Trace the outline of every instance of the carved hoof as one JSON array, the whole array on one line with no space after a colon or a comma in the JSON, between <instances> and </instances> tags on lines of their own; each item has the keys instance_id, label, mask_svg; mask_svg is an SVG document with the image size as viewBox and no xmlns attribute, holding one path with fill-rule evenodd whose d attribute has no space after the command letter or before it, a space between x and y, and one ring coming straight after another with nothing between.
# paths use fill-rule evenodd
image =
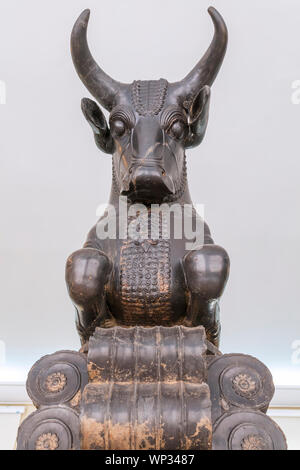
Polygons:
<instances>
[{"instance_id":1,"label":"carved hoof","mask_svg":"<svg viewBox=\"0 0 300 470\"><path fill-rule=\"evenodd\" d=\"M49 407L37 411L28 416L23 422L19 428L17 442L17 450L76 450L80 448L80 427L79 418L76 412L70 408L65 406Z\"/></svg>"},{"instance_id":2,"label":"carved hoof","mask_svg":"<svg viewBox=\"0 0 300 470\"><path fill-rule=\"evenodd\" d=\"M284 435L276 423L263 413L256 411L248 410L242 411L237 411L226 413L215 423L213 434L213 450L287 450L286 441Z\"/></svg>"},{"instance_id":3,"label":"carved hoof","mask_svg":"<svg viewBox=\"0 0 300 470\"><path fill-rule=\"evenodd\" d=\"M224 249L220 246L211 244L212 245L204 245L201 250L196 250L188 252L183 259L183 264L188 290L193 293L199 295L202 299L207 300L216 299L220 297L225 287L229 274L230 263L228 255Z\"/></svg>"},{"instance_id":4,"label":"carved hoof","mask_svg":"<svg viewBox=\"0 0 300 470\"><path fill-rule=\"evenodd\" d=\"M104 287L108 280L112 267L112 265L107 255L97 249L87 248L83 248L73 253L68 257L66 265L66 281L70 297L76 306L85 306L90 303L99 300L104 291Z\"/></svg>"},{"instance_id":5,"label":"carved hoof","mask_svg":"<svg viewBox=\"0 0 300 470\"><path fill-rule=\"evenodd\" d=\"M87 366L86 361L86 355L73 351L59 351L53 354L44 356L34 364L29 373L26 386L28 394L37 408L42 405L47 405L68 404L73 407L77 406L80 400L81 391L88 382Z\"/></svg>"}]
</instances>

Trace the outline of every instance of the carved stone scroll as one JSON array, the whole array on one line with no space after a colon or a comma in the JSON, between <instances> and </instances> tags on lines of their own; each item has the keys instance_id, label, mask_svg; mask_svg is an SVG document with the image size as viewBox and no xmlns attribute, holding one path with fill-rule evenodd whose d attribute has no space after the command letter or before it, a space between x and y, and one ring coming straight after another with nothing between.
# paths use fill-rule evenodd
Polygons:
<instances>
[{"instance_id":1,"label":"carved stone scroll","mask_svg":"<svg viewBox=\"0 0 300 470\"><path fill-rule=\"evenodd\" d=\"M266 411L274 393L274 387L271 374L265 365L255 358L251 356L240 354L225 354L213 360L208 367L208 382L211 391L212 409L212 419L214 423L224 412L231 410L249 408L255 410Z\"/></svg>"},{"instance_id":2,"label":"carved stone scroll","mask_svg":"<svg viewBox=\"0 0 300 470\"><path fill-rule=\"evenodd\" d=\"M60 405L60 406L43 407L42 409L36 411L27 417L22 423L19 428L17 440L17 448L20 450L75 450L80 448L80 426L78 414L69 407Z\"/></svg>"},{"instance_id":3,"label":"carved stone scroll","mask_svg":"<svg viewBox=\"0 0 300 470\"><path fill-rule=\"evenodd\" d=\"M18 435L18 449L53 450L66 449L133 450L187 450L220 449L245 450L268 449L286 449L285 437L277 425L264 414L274 393L274 387L271 374L261 362L250 356L239 354L223 354L207 341L203 327L190 328L177 326L146 328L142 327L126 328L115 327L107 329L97 328L89 342L87 354L70 351L61 351L44 357L33 366L29 374L27 383L28 391L38 409L21 424Z\"/></svg>"},{"instance_id":4,"label":"carved stone scroll","mask_svg":"<svg viewBox=\"0 0 300 470\"><path fill-rule=\"evenodd\" d=\"M26 386L28 394L37 408L43 405L49 405L68 404L72 407L77 407L83 390L88 381L87 367L86 362L86 355L73 351L59 351L53 354L44 356L34 364L29 373Z\"/></svg>"},{"instance_id":5,"label":"carved stone scroll","mask_svg":"<svg viewBox=\"0 0 300 470\"><path fill-rule=\"evenodd\" d=\"M219 420L215 423L213 435L213 450L285 450L287 446L284 434L276 423L262 412L250 410L239 410L230 412L223 414Z\"/></svg>"}]
</instances>

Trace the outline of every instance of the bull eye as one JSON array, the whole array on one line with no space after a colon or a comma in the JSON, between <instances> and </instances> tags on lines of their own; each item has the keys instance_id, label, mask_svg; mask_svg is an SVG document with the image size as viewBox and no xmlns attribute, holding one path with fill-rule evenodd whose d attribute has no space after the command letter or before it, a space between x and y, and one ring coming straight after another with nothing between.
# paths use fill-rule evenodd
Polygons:
<instances>
[{"instance_id":1,"label":"bull eye","mask_svg":"<svg viewBox=\"0 0 300 470\"><path fill-rule=\"evenodd\" d=\"M122 120L118 119L111 122L111 126L112 132L116 134L116 136L121 137L125 134L126 129L126 125L125 124Z\"/></svg>"},{"instance_id":2,"label":"bull eye","mask_svg":"<svg viewBox=\"0 0 300 470\"><path fill-rule=\"evenodd\" d=\"M171 105L164 110L163 111L161 117L161 126L163 130L168 133L170 137L177 140L181 140L185 138L188 128L187 117L183 109L175 105Z\"/></svg>"},{"instance_id":3,"label":"bull eye","mask_svg":"<svg viewBox=\"0 0 300 470\"><path fill-rule=\"evenodd\" d=\"M127 107L122 105L122 106L118 105L111 111L109 122L112 133L116 138L120 138L128 134L135 124L135 118L133 113L131 109Z\"/></svg>"},{"instance_id":4,"label":"bull eye","mask_svg":"<svg viewBox=\"0 0 300 470\"><path fill-rule=\"evenodd\" d=\"M169 133L174 137L179 140L183 138L185 136L186 126L184 122L180 120L176 120L170 127L169 129Z\"/></svg>"}]
</instances>

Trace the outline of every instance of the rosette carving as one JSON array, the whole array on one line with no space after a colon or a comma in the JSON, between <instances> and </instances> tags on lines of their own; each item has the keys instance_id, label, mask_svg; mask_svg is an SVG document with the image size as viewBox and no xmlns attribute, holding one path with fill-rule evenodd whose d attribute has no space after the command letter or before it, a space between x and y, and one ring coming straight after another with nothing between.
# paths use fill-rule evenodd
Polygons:
<instances>
[{"instance_id":1,"label":"rosette carving","mask_svg":"<svg viewBox=\"0 0 300 470\"><path fill-rule=\"evenodd\" d=\"M277 424L270 418L260 411L246 410L238 410L225 413L216 421L213 431L213 450L285 450L287 447L284 435Z\"/></svg>"},{"instance_id":2,"label":"rosette carving","mask_svg":"<svg viewBox=\"0 0 300 470\"><path fill-rule=\"evenodd\" d=\"M36 407L44 405L70 404L70 406L77 406L80 400L81 393L88 380L86 360L86 356L81 353L73 351L60 351L53 354L45 356L34 364L29 373L27 381L27 391L29 395Z\"/></svg>"},{"instance_id":3,"label":"rosette carving","mask_svg":"<svg viewBox=\"0 0 300 470\"><path fill-rule=\"evenodd\" d=\"M56 406L44 407L29 415L22 423L19 428L17 440L17 450L78 450L80 447L80 427L79 416L74 410L67 406Z\"/></svg>"},{"instance_id":4,"label":"rosette carving","mask_svg":"<svg viewBox=\"0 0 300 470\"><path fill-rule=\"evenodd\" d=\"M211 361L208 367L208 382L210 387L212 402L212 412L213 422L226 410L239 408L243 409L248 408L265 412L274 394L274 387L271 374L265 365L255 358L251 356L240 354L225 354Z\"/></svg>"}]
</instances>

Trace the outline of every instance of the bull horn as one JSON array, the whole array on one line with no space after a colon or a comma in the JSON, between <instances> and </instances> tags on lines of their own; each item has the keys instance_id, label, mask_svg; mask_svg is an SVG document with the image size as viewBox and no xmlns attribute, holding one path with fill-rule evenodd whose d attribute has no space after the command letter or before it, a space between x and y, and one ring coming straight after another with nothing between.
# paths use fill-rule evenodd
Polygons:
<instances>
[{"instance_id":1,"label":"bull horn","mask_svg":"<svg viewBox=\"0 0 300 470\"><path fill-rule=\"evenodd\" d=\"M74 25L71 35L71 52L74 65L80 78L86 87L101 105L110 111L113 107L115 103L117 94L118 94L122 85L121 83L116 81L106 74L98 65L92 56L87 43L87 30L90 14L90 10L86 9L80 15Z\"/></svg>"},{"instance_id":2,"label":"bull horn","mask_svg":"<svg viewBox=\"0 0 300 470\"><path fill-rule=\"evenodd\" d=\"M206 85L211 86L217 75L222 63L227 48L228 34L226 25L222 17L216 9L212 7L209 7L208 12L212 19L215 31L211 44L202 58L191 71L182 81L172 84L172 87L177 95L181 98L183 102L190 104L201 88Z\"/></svg>"}]
</instances>

